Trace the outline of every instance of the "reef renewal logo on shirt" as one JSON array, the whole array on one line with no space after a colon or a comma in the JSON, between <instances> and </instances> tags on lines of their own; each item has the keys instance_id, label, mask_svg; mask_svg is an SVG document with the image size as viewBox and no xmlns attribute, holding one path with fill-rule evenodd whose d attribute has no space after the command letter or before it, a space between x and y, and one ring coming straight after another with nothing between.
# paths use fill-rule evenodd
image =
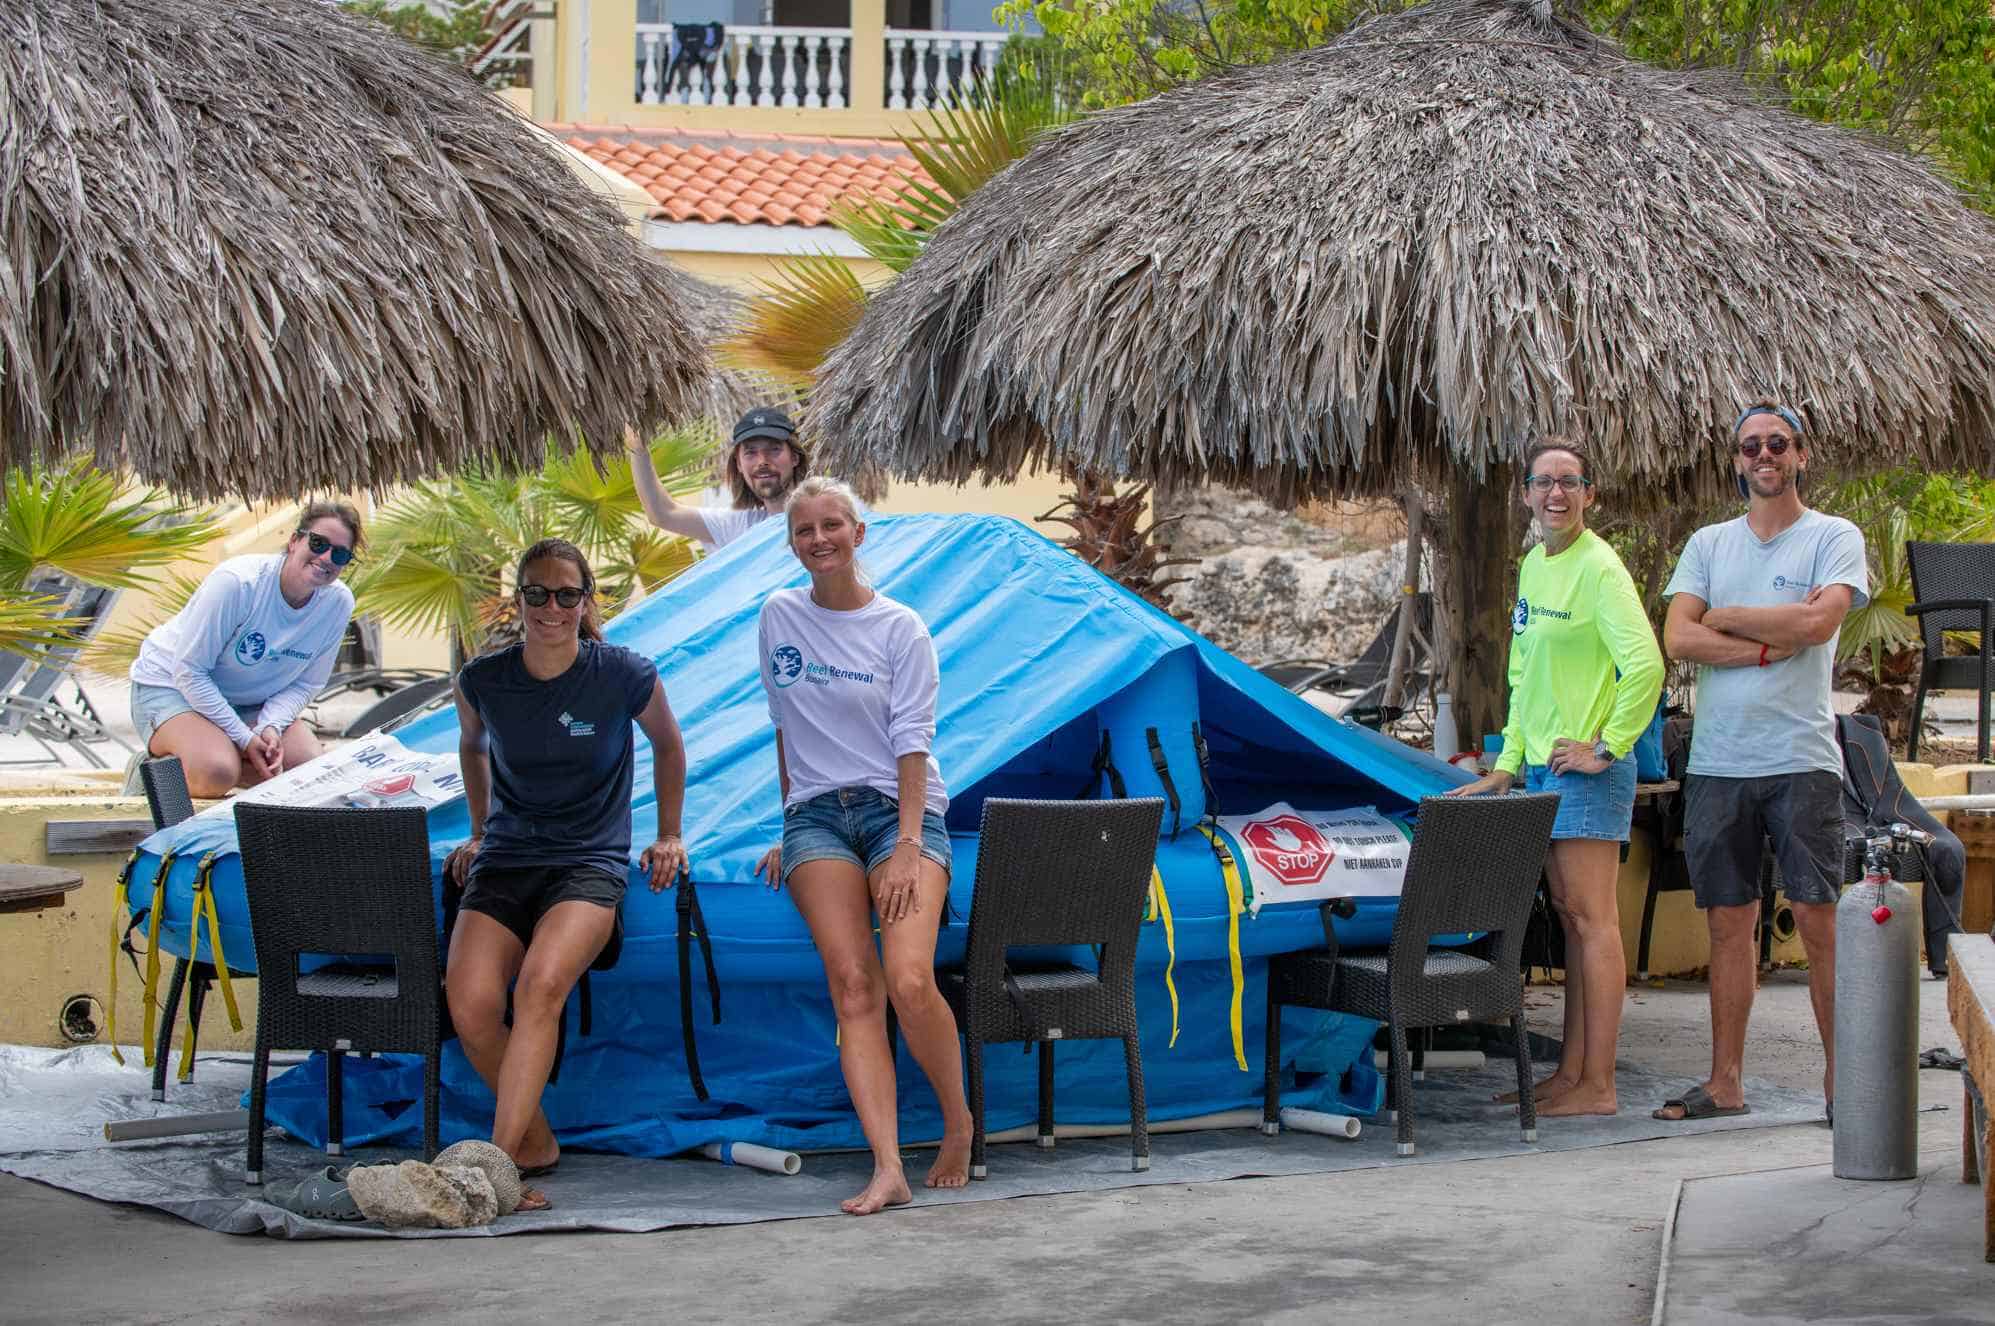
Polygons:
<instances>
[{"instance_id":1,"label":"reef renewal logo on shirt","mask_svg":"<svg viewBox=\"0 0 1995 1326\"><path fill-rule=\"evenodd\" d=\"M267 651L267 641L262 633L253 631L246 634L238 640L234 651L238 662L246 666L258 663Z\"/></svg>"},{"instance_id":2,"label":"reef renewal logo on shirt","mask_svg":"<svg viewBox=\"0 0 1995 1326\"><path fill-rule=\"evenodd\" d=\"M770 657L770 669L776 688L788 688L804 674L805 664L801 651L793 645L781 644L772 651Z\"/></svg>"},{"instance_id":3,"label":"reef renewal logo on shirt","mask_svg":"<svg viewBox=\"0 0 1995 1326\"><path fill-rule=\"evenodd\" d=\"M1513 634L1522 634L1526 629L1529 623L1530 613L1530 606L1527 599L1520 596L1515 607L1512 620Z\"/></svg>"}]
</instances>

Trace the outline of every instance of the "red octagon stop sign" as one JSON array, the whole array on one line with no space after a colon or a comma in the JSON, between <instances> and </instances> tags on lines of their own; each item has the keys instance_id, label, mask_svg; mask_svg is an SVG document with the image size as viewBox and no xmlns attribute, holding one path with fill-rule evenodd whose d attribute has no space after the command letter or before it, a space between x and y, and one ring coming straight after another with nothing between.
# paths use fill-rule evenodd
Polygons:
<instances>
[{"instance_id":1,"label":"red octagon stop sign","mask_svg":"<svg viewBox=\"0 0 1995 1326\"><path fill-rule=\"evenodd\" d=\"M1308 886L1321 881L1335 857L1328 843L1314 826L1298 816L1285 813L1266 820L1250 822L1241 832L1241 838L1261 865L1281 883L1288 886Z\"/></svg>"}]
</instances>

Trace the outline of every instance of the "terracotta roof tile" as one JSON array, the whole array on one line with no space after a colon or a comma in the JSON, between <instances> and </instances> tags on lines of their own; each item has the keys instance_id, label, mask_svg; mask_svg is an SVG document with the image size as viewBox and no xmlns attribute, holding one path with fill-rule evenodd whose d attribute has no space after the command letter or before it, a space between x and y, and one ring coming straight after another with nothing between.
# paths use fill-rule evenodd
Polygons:
<instances>
[{"instance_id":1,"label":"terracotta roof tile","mask_svg":"<svg viewBox=\"0 0 1995 1326\"><path fill-rule=\"evenodd\" d=\"M709 223L828 226L828 213L838 202L896 198L904 189L903 172L926 184L928 177L898 143L872 139L844 139L782 134L749 134L604 126L555 125L549 127L576 149L634 181L659 203L660 214L674 221L703 220Z\"/></svg>"}]
</instances>

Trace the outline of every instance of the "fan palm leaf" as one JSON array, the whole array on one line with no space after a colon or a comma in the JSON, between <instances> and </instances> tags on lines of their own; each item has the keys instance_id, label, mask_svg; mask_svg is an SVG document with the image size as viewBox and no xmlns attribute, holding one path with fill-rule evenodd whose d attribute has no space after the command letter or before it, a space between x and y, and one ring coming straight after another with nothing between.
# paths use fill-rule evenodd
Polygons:
<instances>
[{"instance_id":1,"label":"fan palm leaf","mask_svg":"<svg viewBox=\"0 0 1995 1326\"><path fill-rule=\"evenodd\" d=\"M0 592L25 590L34 582L56 573L97 586L137 589L148 582L146 571L172 562L212 541L221 531L207 512L168 501L158 489L129 489L117 478L80 460L62 468L28 467L7 471L0 492Z\"/></svg>"},{"instance_id":2,"label":"fan palm leaf","mask_svg":"<svg viewBox=\"0 0 1995 1326\"><path fill-rule=\"evenodd\" d=\"M824 359L856 326L866 306L867 292L846 262L824 253L787 259L778 266L776 275L761 282L762 292L743 310L741 331L716 346L716 356L729 365L764 373L791 385L806 386Z\"/></svg>"}]
</instances>

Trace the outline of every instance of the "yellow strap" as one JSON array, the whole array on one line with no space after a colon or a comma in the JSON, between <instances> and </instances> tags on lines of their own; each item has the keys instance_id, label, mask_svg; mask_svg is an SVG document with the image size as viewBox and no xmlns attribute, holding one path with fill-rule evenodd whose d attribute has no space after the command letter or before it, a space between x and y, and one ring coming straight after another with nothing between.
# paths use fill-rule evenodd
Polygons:
<instances>
[{"instance_id":1,"label":"yellow strap","mask_svg":"<svg viewBox=\"0 0 1995 1326\"><path fill-rule=\"evenodd\" d=\"M196 881L194 902L197 922L203 914L206 918L213 962L233 1031L240 1032L243 1028L241 1018L221 940L218 913L213 898L211 883L212 868L215 857L212 853L204 858ZM190 944L190 957L195 950Z\"/></svg>"},{"instance_id":2,"label":"yellow strap","mask_svg":"<svg viewBox=\"0 0 1995 1326\"><path fill-rule=\"evenodd\" d=\"M117 876L110 930L109 955L110 959L109 988L107 1011L107 1033L114 1059L121 1067L125 1063L120 1050L117 1036L116 1015L119 974L118 968L119 944L121 936L120 922L128 910L128 887L130 876L139 855L135 849Z\"/></svg>"},{"instance_id":3,"label":"yellow strap","mask_svg":"<svg viewBox=\"0 0 1995 1326\"><path fill-rule=\"evenodd\" d=\"M1216 831L1201 823L1198 828L1209 840L1219 861L1228 897L1228 937L1229 959L1232 984L1230 1015L1230 1026L1236 1063L1240 1071L1249 1071L1245 1054L1242 1015L1244 988L1244 974L1240 946L1239 919L1244 907L1241 877L1233 854Z\"/></svg>"},{"instance_id":4,"label":"yellow strap","mask_svg":"<svg viewBox=\"0 0 1995 1326\"><path fill-rule=\"evenodd\" d=\"M161 859L157 868L148 921L148 947L144 990L143 1061L146 1067L153 1067L158 1004L157 994L159 971L159 936L167 880L176 855L168 851Z\"/></svg>"},{"instance_id":5,"label":"yellow strap","mask_svg":"<svg viewBox=\"0 0 1995 1326\"><path fill-rule=\"evenodd\" d=\"M1172 1028L1169 1046L1174 1048L1179 1032L1179 997L1174 980L1175 950L1174 923L1161 872L1153 865L1152 880L1150 893L1151 919L1162 919L1168 955L1164 980L1169 996L1172 1014Z\"/></svg>"}]
</instances>

